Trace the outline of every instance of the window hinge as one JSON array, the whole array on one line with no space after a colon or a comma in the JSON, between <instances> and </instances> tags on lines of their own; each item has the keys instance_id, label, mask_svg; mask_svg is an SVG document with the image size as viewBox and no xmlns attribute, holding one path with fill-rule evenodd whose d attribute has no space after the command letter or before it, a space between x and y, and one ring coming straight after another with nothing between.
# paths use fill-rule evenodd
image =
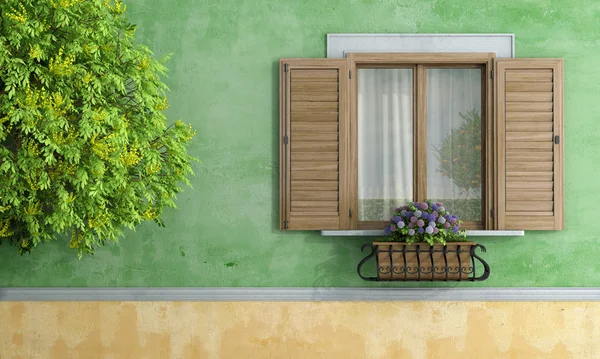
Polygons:
<instances>
[{"instance_id":1,"label":"window hinge","mask_svg":"<svg viewBox=\"0 0 600 359\"><path fill-rule=\"evenodd\" d=\"M350 208L349 211L349 217L352 218L353 212L352 208Z\"/></svg>"},{"instance_id":2,"label":"window hinge","mask_svg":"<svg viewBox=\"0 0 600 359\"><path fill-rule=\"evenodd\" d=\"M495 210L493 207L491 210L491 218L495 218Z\"/></svg>"},{"instance_id":3,"label":"window hinge","mask_svg":"<svg viewBox=\"0 0 600 359\"><path fill-rule=\"evenodd\" d=\"M284 221L284 229L288 229L289 227L289 221Z\"/></svg>"},{"instance_id":4,"label":"window hinge","mask_svg":"<svg viewBox=\"0 0 600 359\"><path fill-rule=\"evenodd\" d=\"M491 79L494 79L494 70L492 70L491 73Z\"/></svg>"},{"instance_id":5,"label":"window hinge","mask_svg":"<svg viewBox=\"0 0 600 359\"><path fill-rule=\"evenodd\" d=\"M560 138L558 135L554 137L554 142L555 144L559 144L560 142Z\"/></svg>"},{"instance_id":6,"label":"window hinge","mask_svg":"<svg viewBox=\"0 0 600 359\"><path fill-rule=\"evenodd\" d=\"M352 72L350 69L349 74L349 79L352 79Z\"/></svg>"},{"instance_id":7,"label":"window hinge","mask_svg":"<svg viewBox=\"0 0 600 359\"><path fill-rule=\"evenodd\" d=\"M285 145L287 145L289 141L289 139L287 135L285 135L283 139Z\"/></svg>"},{"instance_id":8,"label":"window hinge","mask_svg":"<svg viewBox=\"0 0 600 359\"><path fill-rule=\"evenodd\" d=\"M285 63L287 64L284 64L284 72L288 72L289 70L289 64Z\"/></svg>"}]
</instances>

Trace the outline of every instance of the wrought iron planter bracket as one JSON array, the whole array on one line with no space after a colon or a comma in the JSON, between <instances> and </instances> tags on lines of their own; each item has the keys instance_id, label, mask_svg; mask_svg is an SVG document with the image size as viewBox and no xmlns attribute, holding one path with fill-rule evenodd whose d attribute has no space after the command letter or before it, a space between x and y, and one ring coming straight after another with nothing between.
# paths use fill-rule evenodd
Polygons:
<instances>
[{"instance_id":1,"label":"wrought iron planter bracket","mask_svg":"<svg viewBox=\"0 0 600 359\"><path fill-rule=\"evenodd\" d=\"M360 262L357 267L357 272L360 278L366 281L482 281L486 280L490 274L490 268L487 262L476 253L476 249L480 248L482 252L486 253L486 248L482 245L478 244L466 246L458 245L456 249L449 250L447 246L443 246L443 249L439 249L432 246L426 249L421 249L419 245L412 249L406 246L402 246L401 249L395 249L391 246L387 249L380 249L378 245L367 243L362 246L361 251L365 253L365 249L370 248L371 252L364 258ZM362 267L373 257L377 257L381 253L389 254L390 266L377 266L377 277L365 277L361 272ZM407 253L416 253L417 267L408 266L406 263L406 257ZM460 253L470 252L470 267L462 267ZM432 266L422 267L420 258L422 253L428 253ZM457 257L459 265L455 267L448 266L448 258L453 255ZM392 253L402 253L403 260L401 264L394 263ZM435 263L433 253L443 253L443 263ZM476 276L477 267L483 266L483 272L480 276ZM459 274L458 279L450 279L449 275L455 275ZM382 275L389 275L389 279L381 278ZM445 278L439 279L440 274ZM413 278L406 278L408 274ZM435 278L437 274L439 278Z\"/></svg>"}]
</instances>

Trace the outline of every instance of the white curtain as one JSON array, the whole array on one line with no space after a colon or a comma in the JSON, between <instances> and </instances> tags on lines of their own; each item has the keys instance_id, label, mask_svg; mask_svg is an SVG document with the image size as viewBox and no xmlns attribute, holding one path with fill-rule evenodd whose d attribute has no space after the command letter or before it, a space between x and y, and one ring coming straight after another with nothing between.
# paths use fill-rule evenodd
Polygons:
<instances>
[{"instance_id":1,"label":"white curtain","mask_svg":"<svg viewBox=\"0 0 600 359\"><path fill-rule=\"evenodd\" d=\"M447 208L464 220L477 221L481 219L481 185L473 182L473 180L481 180L481 122L480 118L481 110L481 69L427 69L427 139L428 143L427 160L427 198L442 201ZM441 147L445 139L447 144L443 159L447 160L445 169L451 169L447 172L441 169L440 162L436 157L436 149ZM478 161L467 160L472 154L477 154ZM477 125L466 126L469 121L478 122ZM479 136L474 134L479 130ZM470 185L477 188L465 186Z\"/></svg>"},{"instance_id":2,"label":"white curtain","mask_svg":"<svg viewBox=\"0 0 600 359\"><path fill-rule=\"evenodd\" d=\"M358 80L358 177L359 220L387 220L394 208L413 199L413 71L409 69L359 69ZM473 196L473 193L465 193L455 186L450 178L439 173L439 163L434 154L434 146L439 148L442 142L452 130L459 127L464 119L459 114L481 109L481 85L480 69L427 69L428 175L428 199L454 199Z\"/></svg>"},{"instance_id":3,"label":"white curtain","mask_svg":"<svg viewBox=\"0 0 600 359\"><path fill-rule=\"evenodd\" d=\"M394 207L412 199L413 183L413 73L412 69L359 69L358 80L358 152L359 220L381 220L389 218Z\"/></svg>"}]
</instances>

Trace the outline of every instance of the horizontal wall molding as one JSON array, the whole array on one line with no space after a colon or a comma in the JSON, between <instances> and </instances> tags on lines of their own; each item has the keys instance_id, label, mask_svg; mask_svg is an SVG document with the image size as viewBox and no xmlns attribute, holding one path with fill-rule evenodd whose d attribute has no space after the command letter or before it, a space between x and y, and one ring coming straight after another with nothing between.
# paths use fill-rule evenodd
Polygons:
<instances>
[{"instance_id":1,"label":"horizontal wall molding","mask_svg":"<svg viewBox=\"0 0 600 359\"><path fill-rule=\"evenodd\" d=\"M600 301L600 288L0 288L0 301Z\"/></svg>"}]
</instances>

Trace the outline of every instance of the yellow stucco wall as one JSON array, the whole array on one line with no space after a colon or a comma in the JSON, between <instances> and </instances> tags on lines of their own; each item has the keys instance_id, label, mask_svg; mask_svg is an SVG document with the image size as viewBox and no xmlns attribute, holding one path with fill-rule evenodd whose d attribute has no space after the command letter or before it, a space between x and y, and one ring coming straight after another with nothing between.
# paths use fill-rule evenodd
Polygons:
<instances>
[{"instance_id":1,"label":"yellow stucco wall","mask_svg":"<svg viewBox=\"0 0 600 359\"><path fill-rule=\"evenodd\" d=\"M523 303L491 302L275 302L97 302L56 303L34 302L0 302L0 358L206 358L415 358L600 358L600 303L544 302Z\"/></svg>"}]
</instances>

